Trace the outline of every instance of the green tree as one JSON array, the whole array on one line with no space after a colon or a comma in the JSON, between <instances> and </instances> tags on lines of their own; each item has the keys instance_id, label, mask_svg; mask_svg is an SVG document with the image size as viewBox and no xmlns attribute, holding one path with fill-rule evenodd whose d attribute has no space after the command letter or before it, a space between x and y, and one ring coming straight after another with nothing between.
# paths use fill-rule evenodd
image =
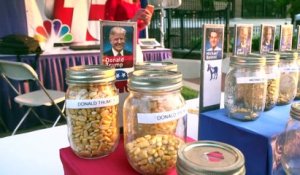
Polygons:
<instances>
[{"instance_id":1,"label":"green tree","mask_svg":"<svg viewBox=\"0 0 300 175\"><path fill-rule=\"evenodd\" d=\"M300 13L300 5L299 0L276 0L277 8L288 7L289 7L288 11L287 12L291 17L292 19L292 23L294 20L294 16L299 13Z\"/></svg>"}]
</instances>

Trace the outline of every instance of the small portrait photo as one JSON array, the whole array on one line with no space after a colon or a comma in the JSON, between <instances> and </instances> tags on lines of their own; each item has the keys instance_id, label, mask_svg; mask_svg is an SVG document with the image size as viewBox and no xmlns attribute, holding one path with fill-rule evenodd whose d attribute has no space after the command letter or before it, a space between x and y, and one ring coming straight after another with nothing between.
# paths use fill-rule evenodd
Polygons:
<instances>
[{"instance_id":1,"label":"small portrait photo","mask_svg":"<svg viewBox=\"0 0 300 175\"><path fill-rule=\"evenodd\" d=\"M101 43L100 43L102 63L116 68L126 68L133 67L134 61L133 59L135 54L136 36L136 24L130 23L125 23L110 21L102 21L101 24Z\"/></svg>"},{"instance_id":2,"label":"small portrait photo","mask_svg":"<svg viewBox=\"0 0 300 175\"><path fill-rule=\"evenodd\" d=\"M300 25L296 27L298 28L296 29L298 29L297 32L297 50L300 50Z\"/></svg>"},{"instance_id":3,"label":"small portrait photo","mask_svg":"<svg viewBox=\"0 0 300 175\"><path fill-rule=\"evenodd\" d=\"M253 25L251 24L244 24L242 25L236 25L235 28L235 45L234 50L235 55L248 55L250 52L251 54L252 40L252 35Z\"/></svg>"},{"instance_id":4,"label":"small portrait photo","mask_svg":"<svg viewBox=\"0 0 300 175\"><path fill-rule=\"evenodd\" d=\"M283 51L290 50L292 49L292 45L293 31L293 25L289 24L290 25L281 25L280 40L280 42L279 51Z\"/></svg>"},{"instance_id":5,"label":"small portrait photo","mask_svg":"<svg viewBox=\"0 0 300 175\"><path fill-rule=\"evenodd\" d=\"M218 59L222 59L223 55L223 50L224 32L224 26L222 25L213 25L209 24L211 25L204 25L204 41L205 45L204 52L205 50L204 56L205 54L205 60L211 60Z\"/></svg>"},{"instance_id":6,"label":"small portrait photo","mask_svg":"<svg viewBox=\"0 0 300 175\"><path fill-rule=\"evenodd\" d=\"M261 36L260 53L267 53L271 51L274 51L275 37L276 26L270 25L262 25L261 30Z\"/></svg>"}]
</instances>

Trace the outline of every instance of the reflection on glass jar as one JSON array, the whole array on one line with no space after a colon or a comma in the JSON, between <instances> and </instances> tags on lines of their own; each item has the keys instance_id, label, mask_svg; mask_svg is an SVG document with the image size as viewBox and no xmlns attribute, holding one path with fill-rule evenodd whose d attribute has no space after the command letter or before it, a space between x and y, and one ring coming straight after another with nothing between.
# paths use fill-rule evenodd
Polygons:
<instances>
[{"instance_id":1,"label":"reflection on glass jar","mask_svg":"<svg viewBox=\"0 0 300 175\"><path fill-rule=\"evenodd\" d=\"M176 164L177 155L177 151L184 142L186 137L186 123L187 111L185 107L185 102L180 92L182 85L182 76L179 72L156 70L141 70L137 71L134 71L128 81L129 95L125 101L123 111L124 141L126 154L129 162L135 170L142 174L162 174L166 173L174 168Z\"/></svg>"},{"instance_id":2,"label":"reflection on glass jar","mask_svg":"<svg viewBox=\"0 0 300 175\"><path fill-rule=\"evenodd\" d=\"M265 108L265 104L267 85L267 81L266 77L265 70L266 59L260 55L251 54L246 56L232 56L230 60L230 69L226 75L225 82L225 97L224 101L225 103L225 108L229 117L240 120L254 120L258 118L260 114Z\"/></svg>"},{"instance_id":3,"label":"reflection on glass jar","mask_svg":"<svg viewBox=\"0 0 300 175\"><path fill-rule=\"evenodd\" d=\"M117 108L119 101L117 90L114 85L115 75L115 70L106 66L94 65L92 66L84 66L70 67L67 71L66 81L69 86L66 95L66 109L68 129L68 136L71 147L75 154L82 158L96 158L106 156L115 150L119 140L119 130L117 113L118 109Z\"/></svg>"},{"instance_id":4,"label":"reflection on glass jar","mask_svg":"<svg viewBox=\"0 0 300 175\"><path fill-rule=\"evenodd\" d=\"M263 56L267 57L266 58L266 68L267 86L267 90L265 106L265 111L272 109L276 104L278 99L279 93L280 72L278 65L280 56L278 53L272 52L274 53L269 53Z\"/></svg>"},{"instance_id":5,"label":"reflection on glass jar","mask_svg":"<svg viewBox=\"0 0 300 175\"><path fill-rule=\"evenodd\" d=\"M286 126L285 131L283 135L284 139L283 143L281 159L281 163L286 173L287 174L291 175L295 175L299 174L300 170L300 103L295 103L291 105L290 118Z\"/></svg>"},{"instance_id":6,"label":"reflection on glass jar","mask_svg":"<svg viewBox=\"0 0 300 175\"><path fill-rule=\"evenodd\" d=\"M297 62L298 56L297 52L291 51L286 51L284 52L279 52L280 56L280 60L279 67L281 73L280 80L279 95L277 103L277 105L283 105L290 104L294 99L296 95L297 90L298 78L298 66Z\"/></svg>"},{"instance_id":7,"label":"reflection on glass jar","mask_svg":"<svg viewBox=\"0 0 300 175\"><path fill-rule=\"evenodd\" d=\"M296 52L298 53L298 58L297 63L298 61L298 80L297 91L295 99L299 100L300 98L300 72L299 74L300 66L300 51Z\"/></svg>"}]
</instances>

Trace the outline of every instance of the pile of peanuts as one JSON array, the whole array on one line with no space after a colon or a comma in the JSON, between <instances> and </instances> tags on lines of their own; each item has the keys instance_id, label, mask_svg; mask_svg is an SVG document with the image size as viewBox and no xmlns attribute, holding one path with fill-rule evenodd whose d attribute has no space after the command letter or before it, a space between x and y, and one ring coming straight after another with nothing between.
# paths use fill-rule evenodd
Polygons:
<instances>
[{"instance_id":1,"label":"pile of peanuts","mask_svg":"<svg viewBox=\"0 0 300 175\"><path fill-rule=\"evenodd\" d=\"M176 166L177 154L178 149L184 142L179 138L172 135L145 135L147 136L140 137L126 144L125 147L127 155L129 162L132 166L135 169L139 172L143 174L162 174L167 172L171 169Z\"/></svg>"},{"instance_id":2,"label":"pile of peanuts","mask_svg":"<svg viewBox=\"0 0 300 175\"><path fill-rule=\"evenodd\" d=\"M260 112L264 110L265 104L266 92L265 83L240 84L237 84L236 89L234 88L236 87L231 85L233 83L229 82L230 84L231 86L226 85L228 89L226 89L227 95L227 99L225 102L225 106L228 108L229 112L229 117L232 117L237 119L246 120L252 120L258 118Z\"/></svg>"},{"instance_id":3,"label":"pile of peanuts","mask_svg":"<svg viewBox=\"0 0 300 175\"><path fill-rule=\"evenodd\" d=\"M265 96L266 91L265 87L265 83L254 83L252 84L238 84L237 88L236 103L238 103L243 102L243 106L247 109L251 109L254 111L262 111L264 106L265 106Z\"/></svg>"},{"instance_id":4,"label":"pile of peanuts","mask_svg":"<svg viewBox=\"0 0 300 175\"><path fill-rule=\"evenodd\" d=\"M279 95L278 99L277 104L282 105L289 104L295 98L297 91L297 85L298 79L297 72L293 72L287 73L283 72L282 74L281 72L280 82Z\"/></svg>"},{"instance_id":5,"label":"pile of peanuts","mask_svg":"<svg viewBox=\"0 0 300 175\"><path fill-rule=\"evenodd\" d=\"M125 117L133 122L133 124L136 132L140 136L151 134L149 135L161 133L159 134L174 134L177 126L178 120L174 120L166 122L161 123L149 124L145 124L137 123L136 118L137 113L158 113L168 111L170 111L182 108L184 105L184 101L181 101L181 98L177 95L168 95L166 96L154 97L150 98L145 101L145 99L136 99L140 102L137 107L136 111L129 113L126 114L130 116Z\"/></svg>"},{"instance_id":6,"label":"pile of peanuts","mask_svg":"<svg viewBox=\"0 0 300 175\"><path fill-rule=\"evenodd\" d=\"M296 99L300 99L300 81L298 81L298 86L296 95Z\"/></svg>"},{"instance_id":7,"label":"pile of peanuts","mask_svg":"<svg viewBox=\"0 0 300 175\"><path fill-rule=\"evenodd\" d=\"M297 146L295 145L299 145L300 139L300 131L296 130L291 130L285 133L287 134L284 135L285 139L285 141L282 152L284 155L281 156L288 155L286 156L290 155L290 156L292 155L296 157L299 157L300 155L300 148Z\"/></svg>"},{"instance_id":8,"label":"pile of peanuts","mask_svg":"<svg viewBox=\"0 0 300 175\"><path fill-rule=\"evenodd\" d=\"M276 105L278 97L279 89L279 79L270 79L268 80L267 89L267 93L266 97L265 110L269 110L273 108Z\"/></svg>"},{"instance_id":9,"label":"pile of peanuts","mask_svg":"<svg viewBox=\"0 0 300 175\"><path fill-rule=\"evenodd\" d=\"M258 118L259 115L259 111L254 111L251 109L249 109L241 107L236 106L235 108L231 108L230 111L230 117L232 117L243 120L243 119L248 120L252 120Z\"/></svg>"},{"instance_id":10,"label":"pile of peanuts","mask_svg":"<svg viewBox=\"0 0 300 175\"><path fill-rule=\"evenodd\" d=\"M72 150L80 157L87 158L92 158L104 156L110 153L114 150L118 143L119 137L119 131L117 113L117 108L118 104L113 106L109 106L96 108L78 109L66 109L68 123L70 128L69 129L69 138ZM99 85L95 86L82 86L70 87L65 98L70 99L99 99L112 96L117 95L116 89L111 86L107 85Z\"/></svg>"}]
</instances>

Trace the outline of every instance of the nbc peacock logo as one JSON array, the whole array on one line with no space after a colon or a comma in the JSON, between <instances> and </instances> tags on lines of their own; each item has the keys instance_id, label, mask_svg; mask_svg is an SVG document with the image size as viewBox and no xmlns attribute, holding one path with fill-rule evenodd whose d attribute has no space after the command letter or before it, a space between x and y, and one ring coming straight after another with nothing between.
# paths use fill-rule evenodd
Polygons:
<instances>
[{"instance_id":1,"label":"nbc peacock logo","mask_svg":"<svg viewBox=\"0 0 300 175\"><path fill-rule=\"evenodd\" d=\"M70 27L64 24L58 19L54 19L56 20L46 20L43 22L43 26L38 26L35 31L36 32L34 38L40 42L41 43L45 42L43 43L49 42L53 44L56 43L69 43L73 41L73 37L71 33L70 32Z\"/></svg>"}]
</instances>

